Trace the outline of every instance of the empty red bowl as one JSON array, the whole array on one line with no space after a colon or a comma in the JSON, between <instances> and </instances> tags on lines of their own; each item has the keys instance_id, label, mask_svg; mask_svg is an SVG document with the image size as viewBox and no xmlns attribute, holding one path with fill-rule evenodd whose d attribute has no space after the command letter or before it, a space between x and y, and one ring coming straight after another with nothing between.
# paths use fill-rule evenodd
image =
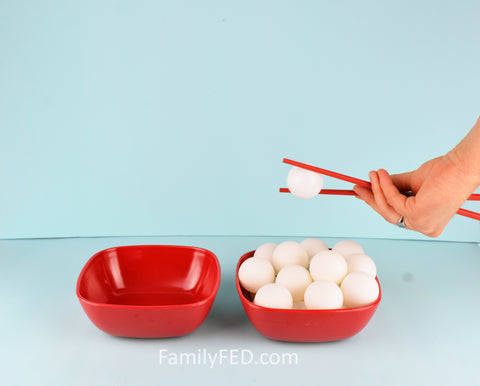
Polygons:
<instances>
[{"instance_id":1,"label":"empty red bowl","mask_svg":"<svg viewBox=\"0 0 480 386\"><path fill-rule=\"evenodd\" d=\"M118 336L144 338L155 338L179 336L187 334L199 327L206 317L213 303L220 284L220 267L217 257L211 252L201 248L186 246L152 245L114 247L101 251L92 256L83 268L77 280L76 294L86 314L97 327L107 333Z\"/></svg>"},{"instance_id":2,"label":"empty red bowl","mask_svg":"<svg viewBox=\"0 0 480 386\"><path fill-rule=\"evenodd\" d=\"M361 307L329 310L316 310L276 309L259 306L252 302L253 298L251 294L242 287L239 281L238 272L240 265L247 259L253 256L254 250L243 255L238 262L236 272L236 286L241 302L250 321L261 334L271 339L283 341L300 342L321 342L345 339L354 335L361 331L367 324L375 312L381 299L381 290L376 301L369 305Z\"/></svg>"}]
</instances>

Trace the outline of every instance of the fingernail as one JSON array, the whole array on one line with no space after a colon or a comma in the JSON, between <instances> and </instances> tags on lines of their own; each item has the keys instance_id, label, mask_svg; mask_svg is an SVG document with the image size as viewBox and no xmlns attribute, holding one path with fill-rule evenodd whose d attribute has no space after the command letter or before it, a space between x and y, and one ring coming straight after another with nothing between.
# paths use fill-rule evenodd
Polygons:
<instances>
[{"instance_id":1,"label":"fingernail","mask_svg":"<svg viewBox=\"0 0 480 386\"><path fill-rule=\"evenodd\" d=\"M384 168L383 170L382 168L377 171L383 173L389 174L388 173Z\"/></svg>"}]
</instances>

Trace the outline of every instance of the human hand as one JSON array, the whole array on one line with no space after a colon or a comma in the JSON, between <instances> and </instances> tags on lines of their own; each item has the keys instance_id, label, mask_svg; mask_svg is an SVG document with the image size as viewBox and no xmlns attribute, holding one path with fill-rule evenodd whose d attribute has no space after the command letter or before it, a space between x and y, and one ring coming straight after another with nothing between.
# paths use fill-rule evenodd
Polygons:
<instances>
[{"instance_id":1,"label":"human hand","mask_svg":"<svg viewBox=\"0 0 480 386\"><path fill-rule=\"evenodd\" d=\"M433 159L425 163L414 171L400 174L391 175L383 169L370 172L371 189L356 185L353 189L359 197L369 205L386 220L393 224L397 224L402 215L406 227L432 237L438 237L463 203L476 188L476 183L458 161L455 155L451 152L443 156ZM409 191L413 192L412 196L404 195Z\"/></svg>"}]
</instances>

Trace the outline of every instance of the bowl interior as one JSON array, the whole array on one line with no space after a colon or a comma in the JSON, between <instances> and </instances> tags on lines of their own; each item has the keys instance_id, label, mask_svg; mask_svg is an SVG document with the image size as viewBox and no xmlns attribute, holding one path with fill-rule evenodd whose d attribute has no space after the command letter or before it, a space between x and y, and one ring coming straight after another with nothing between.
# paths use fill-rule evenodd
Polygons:
<instances>
[{"instance_id":1,"label":"bowl interior","mask_svg":"<svg viewBox=\"0 0 480 386\"><path fill-rule=\"evenodd\" d=\"M112 248L96 253L85 266L79 277L77 290L79 295L90 302L117 305L168 306L192 304L214 296L220 282L220 270L217 258L209 251L200 248L180 246L150 245L146 246L128 246Z\"/></svg>"}]
</instances>

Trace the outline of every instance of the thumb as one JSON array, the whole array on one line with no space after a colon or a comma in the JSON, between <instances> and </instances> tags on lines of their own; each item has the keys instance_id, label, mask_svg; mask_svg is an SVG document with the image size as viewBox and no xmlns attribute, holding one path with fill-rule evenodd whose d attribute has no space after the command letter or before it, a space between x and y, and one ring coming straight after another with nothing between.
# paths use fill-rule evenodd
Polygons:
<instances>
[{"instance_id":1,"label":"thumb","mask_svg":"<svg viewBox=\"0 0 480 386\"><path fill-rule=\"evenodd\" d=\"M397 174L393 174L389 176L393 184L399 191L404 192L411 191L412 189L411 178L412 172L407 172L405 173Z\"/></svg>"},{"instance_id":2,"label":"thumb","mask_svg":"<svg viewBox=\"0 0 480 386\"><path fill-rule=\"evenodd\" d=\"M406 202L407 204L407 197L401 193L391 177L388 172L383 169L379 169L377 173L378 173L380 185L386 199L389 205L393 207L393 209L401 215L405 215L407 211ZM402 185L405 180L401 180L401 187L409 191L408 185Z\"/></svg>"}]
</instances>

